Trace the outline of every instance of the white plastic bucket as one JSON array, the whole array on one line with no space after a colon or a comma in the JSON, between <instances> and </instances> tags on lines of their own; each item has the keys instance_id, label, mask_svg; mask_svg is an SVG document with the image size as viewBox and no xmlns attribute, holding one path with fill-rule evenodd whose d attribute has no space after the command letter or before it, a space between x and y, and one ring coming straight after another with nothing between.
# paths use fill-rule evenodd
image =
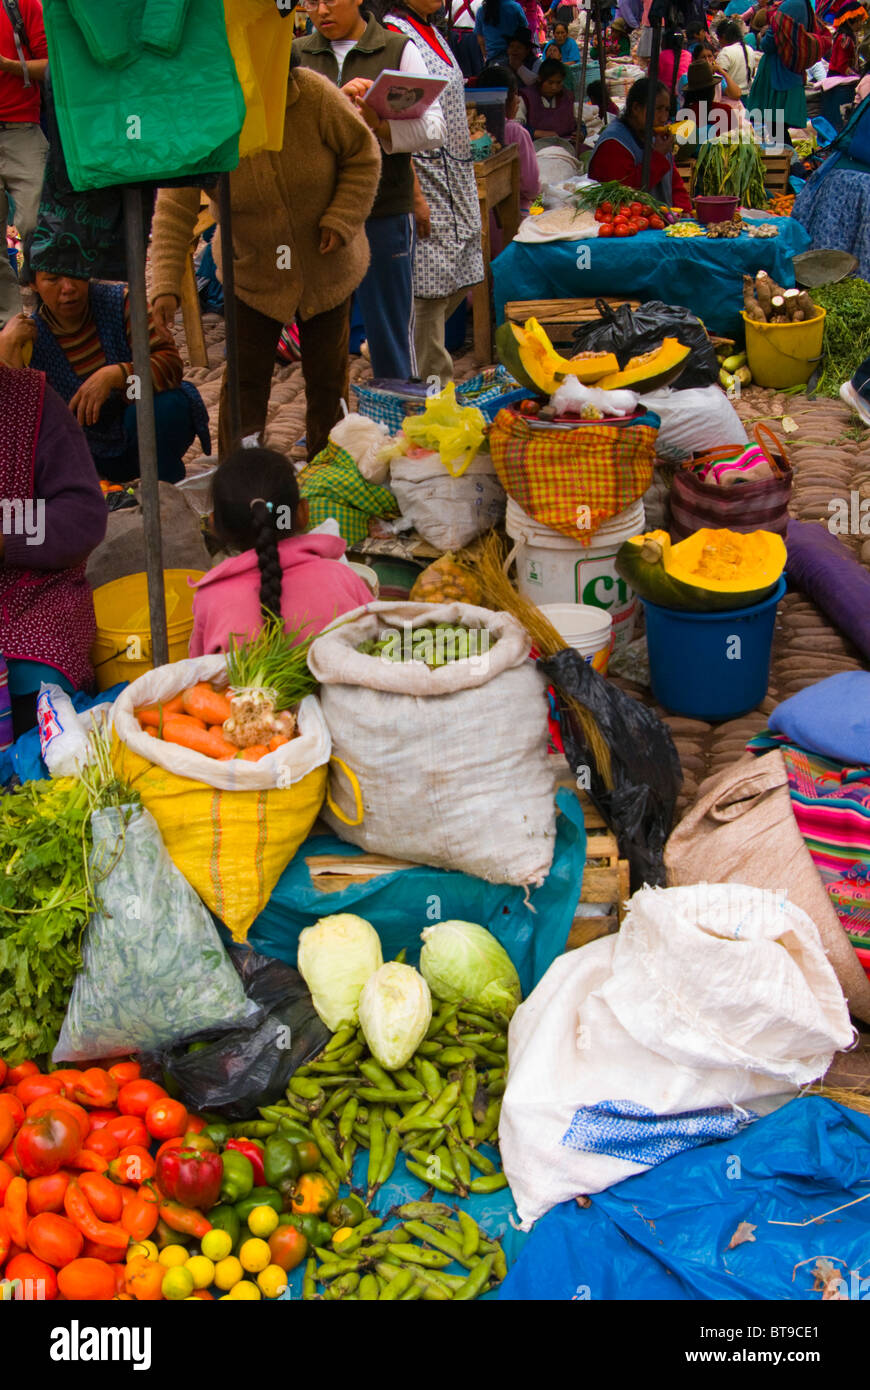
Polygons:
<instances>
[{"instance_id":1,"label":"white plastic bucket","mask_svg":"<svg viewBox=\"0 0 870 1390\"><path fill-rule=\"evenodd\" d=\"M577 604L553 604L541 606L541 611L563 638L566 644L582 655L586 662L602 675L606 674L613 641L613 625L611 616L605 609Z\"/></svg>"},{"instance_id":2,"label":"white plastic bucket","mask_svg":"<svg viewBox=\"0 0 870 1390\"><path fill-rule=\"evenodd\" d=\"M512 499L508 497L505 523L507 534L514 541L519 591L538 605L571 604L604 609L612 619L614 650L620 650L633 639L638 606L637 595L615 570L615 555L624 541L645 531L644 502L640 499L602 525L594 534L588 546L542 525L525 513Z\"/></svg>"}]
</instances>

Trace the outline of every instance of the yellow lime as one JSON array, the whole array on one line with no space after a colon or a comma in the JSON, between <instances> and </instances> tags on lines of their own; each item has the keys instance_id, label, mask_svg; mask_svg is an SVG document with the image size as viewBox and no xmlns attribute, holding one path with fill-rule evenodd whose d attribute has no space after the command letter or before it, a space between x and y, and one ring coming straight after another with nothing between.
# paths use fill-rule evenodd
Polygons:
<instances>
[{"instance_id":1,"label":"yellow lime","mask_svg":"<svg viewBox=\"0 0 870 1390\"><path fill-rule=\"evenodd\" d=\"M233 1286L230 1296L234 1301L251 1301L260 1300L262 1296L261 1292L253 1282L243 1280Z\"/></svg>"},{"instance_id":2,"label":"yellow lime","mask_svg":"<svg viewBox=\"0 0 870 1390\"><path fill-rule=\"evenodd\" d=\"M150 1240L143 1240L132 1245L127 1249L126 1256L127 1260L136 1256L141 1256L150 1260L157 1260L159 1256L159 1252L158 1248L154 1242Z\"/></svg>"},{"instance_id":3,"label":"yellow lime","mask_svg":"<svg viewBox=\"0 0 870 1390\"><path fill-rule=\"evenodd\" d=\"M179 1301L187 1299L192 1293L195 1286L192 1274L184 1267L178 1266L169 1269L163 1279L161 1288L164 1298L171 1301Z\"/></svg>"},{"instance_id":4,"label":"yellow lime","mask_svg":"<svg viewBox=\"0 0 870 1390\"><path fill-rule=\"evenodd\" d=\"M211 1260L217 1262L230 1255L233 1243L232 1237L227 1231L215 1228L211 1230L202 1238L201 1245L202 1254Z\"/></svg>"},{"instance_id":5,"label":"yellow lime","mask_svg":"<svg viewBox=\"0 0 870 1390\"><path fill-rule=\"evenodd\" d=\"M159 1253L158 1259L161 1264L168 1269L172 1269L182 1266L186 1263L189 1256L189 1252L184 1246L174 1244L165 1246Z\"/></svg>"},{"instance_id":6,"label":"yellow lime","mask_svg":"<svg viewBox=\"0 0 870 1390\"><path fill-rule=\"evenodd\" d=\"M230 1290L242 1279L244 1271L238 1259L233 1256L229 1256L216 1263L214 1273L214 1285L223 1290Z\"/></svg>"},{"instance_id":7,"label":"yellow lime","mask_svg":"<svg viewBox=\"0 0 870 1390\"><path fill-rule=\"evenodd\" d=\"M279 1224L279 1217L272 1207L266 1204L253 1208L248 1217L248 1226L253 1236L265 1238L272 1234Z\"/></svg>"},{"instance_id":8,"label":"yellow lime","mask_svg":"<svg viewBox=\"0 0 870 1390\"><path fill-rule=\"evenodd\" d=\"M287 1286L287 1274L279 1265L271 1264L257 1275L257 1284L263 1295L268 1299L274 1299L284 1292Z\"/></svg>"},{"instance_id":9,"label":"yellow lime","mask_svg":"<svg viewBox=\"0 0 870 1390\"><path fill-rule=\"evenodd\" d=\"M208 1289L214 1280L215 1266L212 1260L203 1255L195 1255L189 1259L184 1267L192 1276L195 1289Z\"/></svg>"},{"instance_id":10,"label":"yellow lime","mask_svg":"<svg viewBox=\"0 0 870 1390\"><path fill-rule=\"evenodd\" d=\"M248 1272L257 1273L265 1269L270 1264L272 1259L270 1247L263 1239L253 1238L243 1242L239 1251L239 1259L244 1270Z\"/></svg>"},{"instance_id":11,"label":"yellow lime","mask_svg":"<svg viewBox=\"0 0 870 1390\"><path fill-rule=\"evenodd\" d=\"M336 1230L332 1237L332 1245L339 1246L353 1234L353 1227L345 1226Z\"/></svg>"}]
</instances>

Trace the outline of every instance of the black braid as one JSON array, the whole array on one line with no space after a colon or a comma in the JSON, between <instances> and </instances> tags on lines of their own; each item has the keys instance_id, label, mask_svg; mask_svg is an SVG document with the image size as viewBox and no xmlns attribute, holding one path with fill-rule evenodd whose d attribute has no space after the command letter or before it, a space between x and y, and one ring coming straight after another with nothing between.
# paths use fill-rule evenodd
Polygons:
<instances>
[{"instance_id":1,"label":"black braid","mask_svg":"<svg viewBox=\"0 0 870 1390\"><path fill-rule=\"evenodd\" d=\"M264 502L257 500L251 504L254 530L254 548L256 552L261 575L260 588L260 598L261 610L264 620L271 614L280 615L281 609L282 571L278 549L278 534L273 518Z\"/></svg>"}]
</instances>

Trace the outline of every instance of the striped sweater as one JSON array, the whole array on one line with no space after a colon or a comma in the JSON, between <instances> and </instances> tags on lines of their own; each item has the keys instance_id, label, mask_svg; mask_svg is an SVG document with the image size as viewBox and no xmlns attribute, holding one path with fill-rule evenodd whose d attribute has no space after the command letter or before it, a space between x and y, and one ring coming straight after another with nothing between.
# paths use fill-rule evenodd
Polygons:
<instances>
[{"instance_id":1,"label":"striped sweater","mask_svg":"<svg viewBox=\"0 0 870 1390\"><path fill-rule=\"evenodd\" d=\"M63 330L46 305L42 303L39 313L64 353L77 376L84 379L108 364L91 310L78 328L71 332ZM149 313L152 380L156 392L174 389L181 383L183 372L182 360L176 346L161 335ZM128 341L130 341L130 323L129 294L124 294L124 319ZM126 376L133 374L133 360L120 364Z\"/></svg>"}]
</instances>

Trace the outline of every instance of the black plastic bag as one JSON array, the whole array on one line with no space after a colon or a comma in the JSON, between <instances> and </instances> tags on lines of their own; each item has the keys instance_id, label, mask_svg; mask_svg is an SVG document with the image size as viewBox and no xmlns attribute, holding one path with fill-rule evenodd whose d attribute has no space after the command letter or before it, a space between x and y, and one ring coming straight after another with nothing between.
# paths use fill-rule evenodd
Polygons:
<instances>
[{"instance_id":1,"label":"black plastic bag","mask_svg":"<svg viewBox=\"0 0 870 1390\"><path fill-rule=\"evenodd\" d=\"M651 709L601 677L574 649L566 649L538 665L557 691L576 698L594 717L610 750L614 787L608 792L580 730L563 707L562 734L566 757L575 775L588 768L590 798L617 839L621 855L629 860L632 893L645 884L664 886L666 882L663 851L672 827L676 801L682 781L680 761L669 731Z\"/></svg>"},{"instance_id":2,"label":"black plastic bag","mask_svg":"<svg viewBox=\"0 0 870 1390\"><path fill-rule=\"evenodd\" d=\"M289 1079L298 1068L321 1051L332 1035L315 1011L309 990L297 971L279 960L266 957L248 949L232 948L228 953L243 981L246 995L261 1007L248 1027L200 1035L206 1045L189 1052L191 1039L165 1052L160 1059L164 1073L174 1082L180 1099L192 1112L214 1112L231 1121L251 1118L258 1108L283 1099Z\"/></svg>"},{"instance_id":3,"label":"black plastic bag","mask_svg":"<svg viewBox=\"0 0 870 1390\"><path fill-rule=\"evenodd\" d=\"M599 299L595 302L601 319L578 327L573 334L576 351L609 351L614 353L622 370L631 357L650 351L659 346L665 337L671 337L692 350L687 365L672 386L676 390L707 386L718 381L719 365L712 345L701 322L686 308L657 301L647 302L634 311L625 303L615 309Z\"/></svg>"}]
</instances>

